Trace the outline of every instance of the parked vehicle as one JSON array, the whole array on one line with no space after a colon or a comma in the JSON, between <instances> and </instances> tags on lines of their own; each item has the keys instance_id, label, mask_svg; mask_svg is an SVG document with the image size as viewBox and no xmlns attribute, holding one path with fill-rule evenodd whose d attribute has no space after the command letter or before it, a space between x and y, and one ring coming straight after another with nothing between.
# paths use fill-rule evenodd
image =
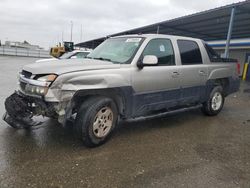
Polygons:
<instances>
[{"instance_id":1,"label":"parked vehicle","mask_svg":"<svg viewBox=\"0 0 250 188\"><path fill-rule=\"evenodd\" d=\"M69 59L73 59L84 58L90 53L90 51L82 50L73 50L75 51L64 53L61 57L57 58L49 58L37 60L36 63L41 62L43 62L55 60Z\"/></svg>"},{"instance_id":2,"label":"parked vehicle","mask_svg":"<svg viewBox=\"0 0 250 188\"><path fill-rule=\"evenodd\" d=\"M91 51L83 50L74 50L74 51L63 54L59 59L72 59L85 58L90 52Z\"/></svg>"},{"instance_id":3,"label":"parked vehicle","mask_svg":"<svg viewBox=\"0 0 250 188\"><path fill-rule=\"evenodd\" d=\"M52 64L49 62L26 65L20 74L20 88L5 101L5 107L7 112L4 117L5 121L15 128L29 128L35 124L31 116L40 115L55 118L64 125L70 120L74 122L74 127L77 134L83 141L86 146L92 147L100 145L107 141L119 121L150 117L164 114L179 112L191 108L200 106L204 114L211 116L217 115L223 108L225 97L239 89L239 67L235 60L221 58L203 41L199 39L166 35L146 34L148 35L131 35L109 38L88 55L86 59L65 59Z\"/></svg>"}]
</instances>

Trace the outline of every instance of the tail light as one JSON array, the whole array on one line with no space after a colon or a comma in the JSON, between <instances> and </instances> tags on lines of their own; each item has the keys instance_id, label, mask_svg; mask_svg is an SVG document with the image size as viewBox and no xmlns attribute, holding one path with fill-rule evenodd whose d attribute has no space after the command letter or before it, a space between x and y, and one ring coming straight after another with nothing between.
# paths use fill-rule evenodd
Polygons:
<instances>
[{"instance_id":1,"label":"tail light","mask_svg":"<svg viewBox=\"0 0 250 188\"><path fill-rule=\"evenodd\" d=\"M240 64L237 60L237 72L239 76L241 72L240 68Z\"/></svg>"}]
</instances>

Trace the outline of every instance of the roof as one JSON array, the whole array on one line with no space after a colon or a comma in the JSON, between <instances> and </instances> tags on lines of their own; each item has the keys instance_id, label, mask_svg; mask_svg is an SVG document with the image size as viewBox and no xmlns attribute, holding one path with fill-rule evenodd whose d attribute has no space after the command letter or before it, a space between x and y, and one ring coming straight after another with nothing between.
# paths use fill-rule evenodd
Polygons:
<instances>
[{"instance_id":1,"label":"roof","mask_svg":"<svg viewBox=\"0 0 250 188\"><path fill-rule=\"evenodd\" d=\"M230 18L232 8L236 7L235 12L235 16L232 34L232 39L245 38L250 36L250 0L247 0L242 2L232 4L217 8L204 11L186 16L181 17L165 21L156 23L149 25L121 32L109 35L110 37L115 36L131 34L146 33L157 33L157 29L160 34L164 34L184 36L189 37L200 38L207 41L216 40L226 40L227 36L228 29ZM77 46L89 48L94 48L104 41L107 37L100 38L83 42L76 45Z\"/></svg>"},{"instance_id":2,"label":"roof","mask_svg":"<svg viewBox=\"0 0 250 188\"><path fill-rule=\"evenodd\" d=\"M158 37L161 38L166 38L164 37L171 38L176 38L186 40L199 40L198 38L190 37L180 36L176 35L160 34L155 34L149 33L151 34L129 34L114 36L108 37L111 38L118 38L127 37L136 38L138 37L151 38L149 39Z\"/></svg>"}]
</instances>

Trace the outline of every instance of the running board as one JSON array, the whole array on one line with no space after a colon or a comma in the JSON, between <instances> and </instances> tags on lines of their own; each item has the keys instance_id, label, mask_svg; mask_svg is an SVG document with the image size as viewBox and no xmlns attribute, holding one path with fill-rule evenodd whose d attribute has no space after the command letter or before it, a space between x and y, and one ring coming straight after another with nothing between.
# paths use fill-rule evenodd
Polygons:
<instances>
[{"instance_id":1,"label":"running board","mask_svg":"<svg viewBox=\"0 0 250 188\"><path fill-rule=\"evenodd\" d=\"M152 119L159 118L167 116L174 115L178 113L182 113L188 111L197 109L201 107L202 106L200 103L199 105L191 106L192 107L187 107L180 109L169 111L153 115L151 115L143 117L142 116L138 117L125 120L125 122L131 123L129 122L143 121Z\"/></svg>"}]
</instances>

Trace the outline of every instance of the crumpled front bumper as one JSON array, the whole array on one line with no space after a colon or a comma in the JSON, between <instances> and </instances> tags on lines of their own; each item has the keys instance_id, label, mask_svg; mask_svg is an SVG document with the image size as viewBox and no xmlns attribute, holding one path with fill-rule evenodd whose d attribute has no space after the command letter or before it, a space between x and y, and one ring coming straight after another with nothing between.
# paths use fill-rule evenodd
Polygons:
<instances>
[{"instance_id":1,"label":"crumpled front bumper","mask_svg":"<svg viewBox=\"0 0 250 188\"><path fill-rule=\"evenodd\" d=\"M14 117L12 117L6 112L5 112L2 119L12 127L17 129L22 128L29 128L33 126L39 125L42 123L40 122L36 122L34 121L30 118L24 118L18 119Z\"/></svg>"},{"instance_id":2,"label":"crumpled front bumper","mask_svg":"<svg viewBox=\"0 0 250 188\"><path fill-rule=\"evenodd\" d=\"M41 122L37 122L33 120L33 116L36 115L46 115L44 114L46 113L42 114L44 108L47 111L52 108L47 108L46 104L42 104L41 101L36 101L31 99L31 98L23 96L15 92L7 98L6 98L5 102L5 106L6 112L3 116L3 120L8 123L8 124L14 128L29 128L29 127L41 124ZM54 111L49 112L52 114L53 112ZM40 102L41 104L38 103Z\"/></svg>"}]
</instances>

